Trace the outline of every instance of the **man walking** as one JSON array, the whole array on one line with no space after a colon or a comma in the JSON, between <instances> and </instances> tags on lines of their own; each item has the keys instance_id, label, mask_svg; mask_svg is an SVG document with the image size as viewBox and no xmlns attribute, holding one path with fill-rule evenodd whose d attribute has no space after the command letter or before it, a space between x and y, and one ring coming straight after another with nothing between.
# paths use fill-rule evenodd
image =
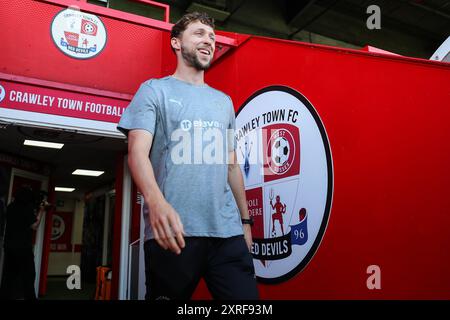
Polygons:
<instances>
[{"instance_id":1,"label":"man walking","mask_svg":"<svg viewBox=\"0 0 450 320\"><path fill-rule=\"evenodd\" d=\"M148 299L189 299L203 276L214 299L257 299L258 295L251 252L252 238L242 174L236 160L234 135L235 115L231 99L225 94L207 85L204 81L204 71L210 66L215 50L214 21L204 13L191 13L184 16L172 27L171 46L177 58L177 67L174 74L160 79L151 79L142 84L120 120L118 128L128 136L128 162L133 179L144 197L146 286Z\"/></svg>"}]
</instances>

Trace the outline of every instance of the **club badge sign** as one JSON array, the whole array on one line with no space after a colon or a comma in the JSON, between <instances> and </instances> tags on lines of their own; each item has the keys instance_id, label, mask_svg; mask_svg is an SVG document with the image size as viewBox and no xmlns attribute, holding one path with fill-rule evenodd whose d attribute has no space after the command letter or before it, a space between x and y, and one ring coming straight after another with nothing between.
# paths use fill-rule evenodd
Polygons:
<instances>
[{"instance_id":1,"label":"club badge sign","mask_svg":"<svg viewBox=\"0 0 450 320\"><path fill-rule=\"evenodd\" d=\"M73 213L69 212L55 212L52 216L52 227L50 248L52 252L53 251L64 252L71 251L72 247L72 229Z\"/></svg>"},{"instance_id":2,"label":"club badge sign","mask_svg":"<svg viewBox=\"0 0 450 320\"><path fill-rule=\"evenodd\" d=\"M260 90L251 96L240 109L236 117L236 128L237 156L243 173L249 212L254 221L252 232L254 243L252 250L257 278L261 283L277 283L285 281L297 274L308 264L317 250L322 239L328 222L332 200L333 184L333 172L330 148L325 129L316 111L309 101L300 93L288 87L280 86L271 86Z\"/></svg>"},{"instance_id":3,"label":"club badge sign","mask_svg":"<svg viewBox=\"0 0 450 320\"><path fill-rule=\"evenodd\" d=\"M69 8L61 11L55 16L51 24L51 35L54 42L60 51L73 58L80 59L89 59L99 54L106 45L107 35L105 27L101 20L97 16Z\"/></svg>"}]
</instances>

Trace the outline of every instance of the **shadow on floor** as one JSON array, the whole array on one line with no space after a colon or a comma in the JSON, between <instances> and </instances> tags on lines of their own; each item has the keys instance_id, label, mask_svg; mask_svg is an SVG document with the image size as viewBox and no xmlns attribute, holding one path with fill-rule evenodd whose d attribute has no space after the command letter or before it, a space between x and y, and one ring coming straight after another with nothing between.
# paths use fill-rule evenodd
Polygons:
<instances>
[{"instance_id":1,"label":"shadow on floor","mask_svg":"<svg viewBox=\"0 0 450 320\"><path fill-rule=\"evenodd\" d=\"M69 290L66 284L67 277L48 277L47 281L47 293L43 296L39 297L40 300L93 300L95 295L96 283L81 282L81 289L77 289Z\"/></svg>"}]
</instances>

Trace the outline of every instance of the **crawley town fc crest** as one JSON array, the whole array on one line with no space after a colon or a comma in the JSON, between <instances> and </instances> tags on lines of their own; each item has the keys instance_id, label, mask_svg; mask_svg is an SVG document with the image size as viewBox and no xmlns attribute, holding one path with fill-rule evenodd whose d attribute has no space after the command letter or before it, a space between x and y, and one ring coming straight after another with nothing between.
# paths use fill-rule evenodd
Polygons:
<instances>
[{"instance_id":1,"label":"crawley town fc crest","mask_svg":"<svg viewBox=\"0 0 450 320\"><path fill-rule=\"evenodd\" d=\"M66 9L59 12L54 18L51 25L51 35L56 46L65 54L71 57L79 59L86 59L94 57L102 51L105 46L107 37L105 27L102 22L97 16L72 9Z\"/></svg>"},{"instance_id":2,"label":"crawley town fc crest","mask_svg":"<svg viewBox=\"0 0 450 320\"><path fill-rule=\"evenodd\" d=\"M254 264L258 280L265 283L276 283L287 280L302 270L308 263L318 248L324 234L328 222L332 197L333 178L331 154L328 139L323 125L315 109L305 97L291 88L279 86L271 86L258 91L247 100L237 113L236 122L237 155L243 173L250 216L254 219L255 223L252 229L254 243L253 250Z\"/></svg>"}]
</instances>

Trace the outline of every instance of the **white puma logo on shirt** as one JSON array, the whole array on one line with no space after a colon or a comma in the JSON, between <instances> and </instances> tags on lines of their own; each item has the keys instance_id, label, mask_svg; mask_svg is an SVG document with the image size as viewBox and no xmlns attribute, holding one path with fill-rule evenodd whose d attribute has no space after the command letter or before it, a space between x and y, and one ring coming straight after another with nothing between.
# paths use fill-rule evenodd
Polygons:
<instances>
[{"instance_id":1,"label":"white puma logo on shirt","mask_svg":"<svg viewBox=\"0 0 450 320\"><path fill-rule=\"evenodd\" d=\"M182 104L180 101L173 99L169 99L169 101L177 104L180 105L181 108Z\"/></svg>"}]
</instances>

